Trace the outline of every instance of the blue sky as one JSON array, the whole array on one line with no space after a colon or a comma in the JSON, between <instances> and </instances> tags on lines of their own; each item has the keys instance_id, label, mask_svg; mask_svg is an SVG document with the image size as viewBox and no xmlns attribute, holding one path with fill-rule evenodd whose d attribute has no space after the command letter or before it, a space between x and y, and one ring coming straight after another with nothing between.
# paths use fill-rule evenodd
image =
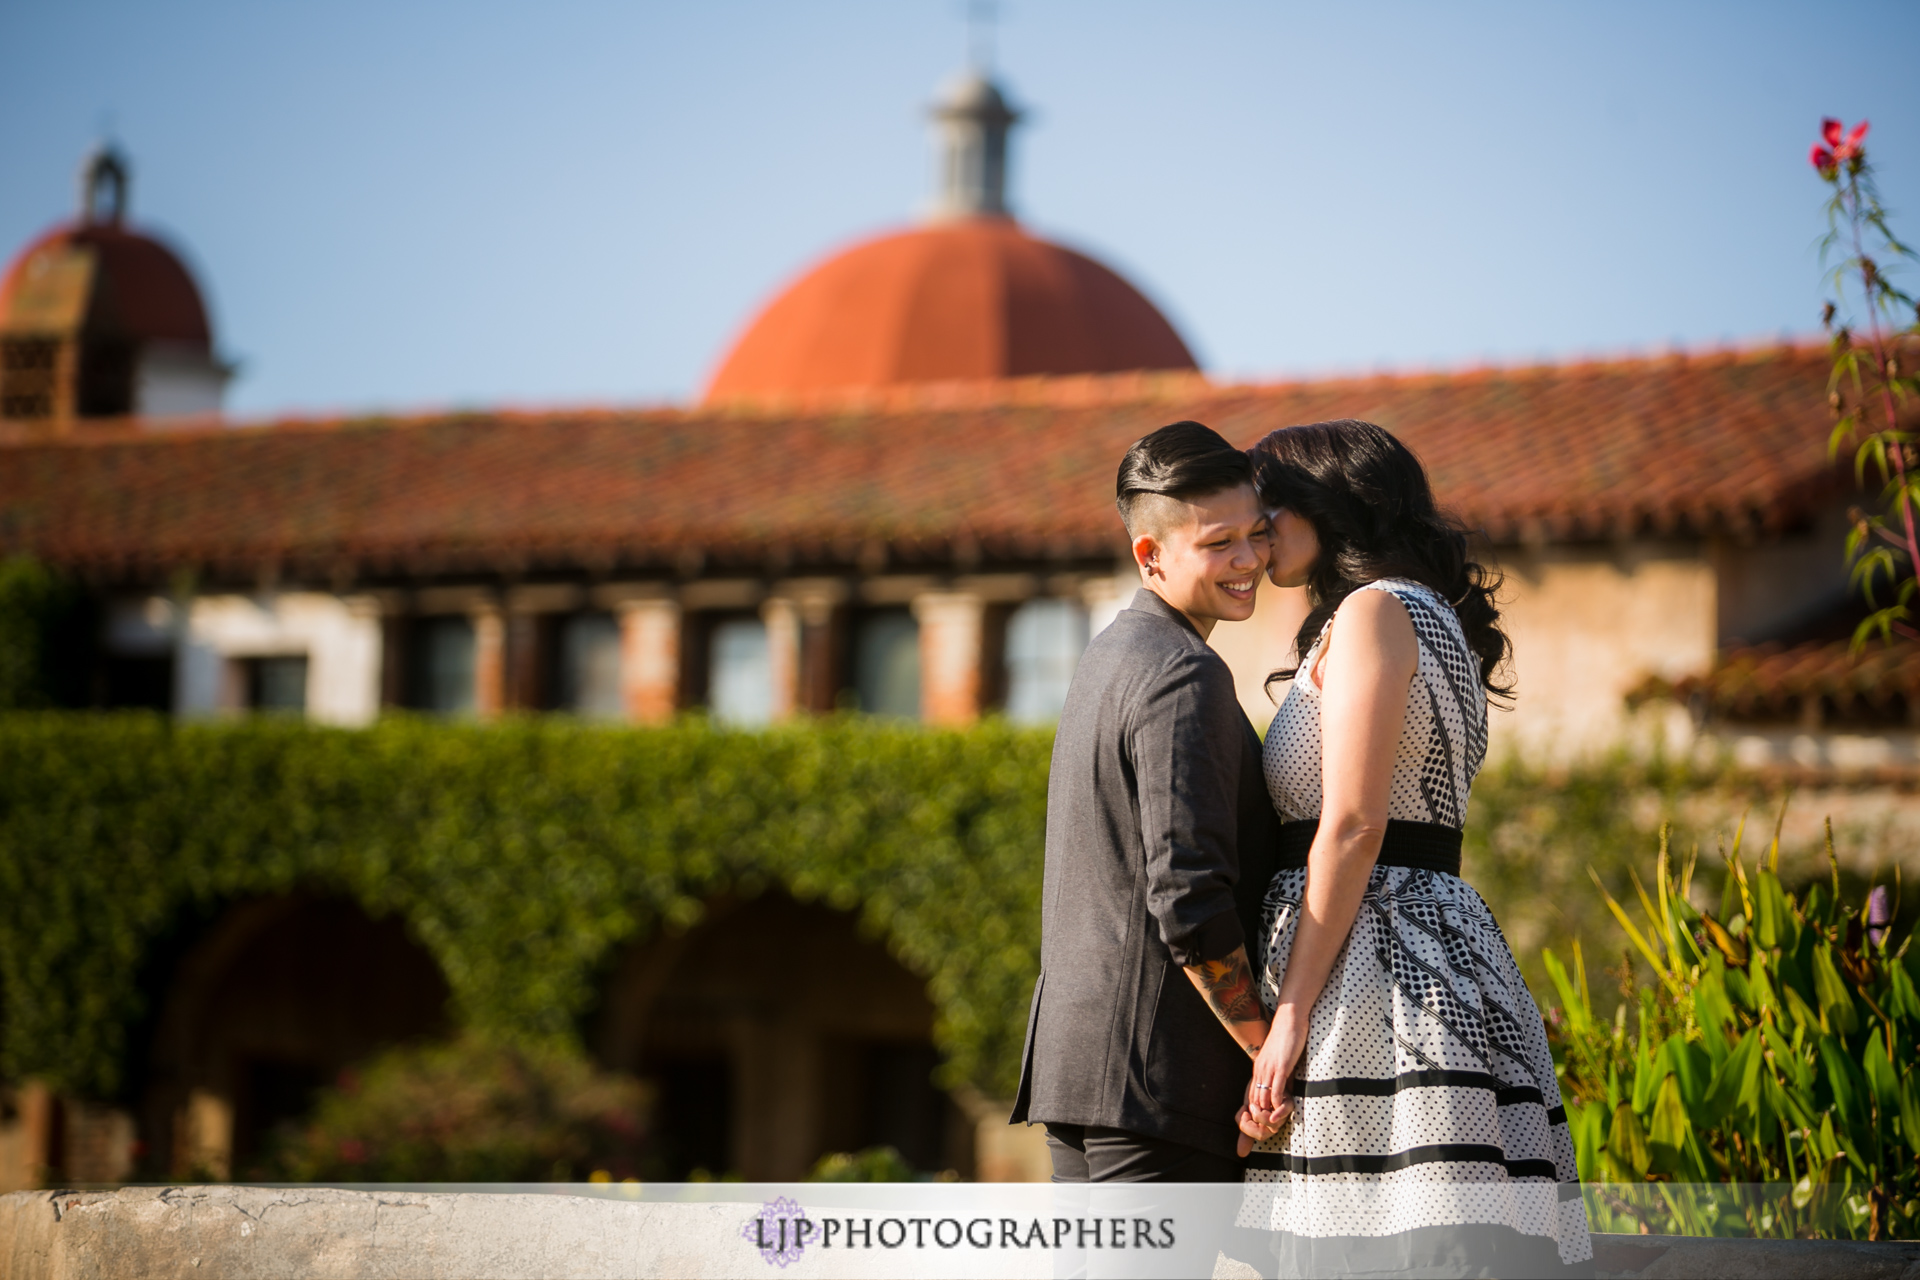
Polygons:
<instances>
[{"instance_id":1,"label":"blue sky","mask_svg":"<svg viewBox=\"0 0 1920 1280\"><path fill-rule=\"evenodd\" d=\"M731 338L780 282L837 244L917 218L932 188L925 106L965 57L961 0L628 3L103 2L1 5L0 247L8 251L71 210L76 164L105 126L133 156L133 214L184 250L208 287L221 347L243 367L229 403L240 414L675 401L694 396ZM1029 225L1111 262L1162 304L1212 373L1254 377L1527 360L1749 340L1815 327L1822 189L1804 159L1822 113L1865 118L1897 228L1920 240L1920 97L1910 80L1920 7L1911 3L1312 4L1216 0L1004 0L996 66L1031 120L1016 136L1012 199Z\"/></svg>"}]
</instances>

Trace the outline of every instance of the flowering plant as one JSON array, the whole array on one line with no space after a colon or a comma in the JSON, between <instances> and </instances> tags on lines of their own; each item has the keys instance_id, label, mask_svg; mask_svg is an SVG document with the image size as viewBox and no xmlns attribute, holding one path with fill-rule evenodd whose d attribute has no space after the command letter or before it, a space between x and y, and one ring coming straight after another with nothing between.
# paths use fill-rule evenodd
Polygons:
<instances>
[{"instance_id":1,"label":"flowering plant","mask_svg":"<svg viewBox=\"0 0 1920 1280\"><path fill-rule=\"evenodd\" d=\"M1861 648L1871 637L1920 639L1915 613L1916 571L1920 569L1920 530L1916 530L1916 505L1920 503L1920 449L1916 449L1910 403L1920 384L1911 371L1919 351L1920 323L1903 324L1916 302L1889 278L1888 267L1916 260L1914 251L1892 234L1880 202L1864 143L1870 125L1863 120L1847 131L1840 120L1828 118L1809 154L1810 163L1833 191L1826 208L1829 230L1822 242L1823 266L1841 254L1829 277L1833 295L1823 308L1823 323L1831 335L1833 363L1828 396L1835 421L1829 438L1829 454L1836 457L1844 444L1853 444L1856 476L1864 486L1871 468L1880 487L1881 510L1873 515L1856 508L1846 548L1854 584L1862 590L1872 612L1855 630L1854 649ZM1851 318L1845 314L1852 289L1857 289L1860 311Z\"/></svg>"}]
</instances>

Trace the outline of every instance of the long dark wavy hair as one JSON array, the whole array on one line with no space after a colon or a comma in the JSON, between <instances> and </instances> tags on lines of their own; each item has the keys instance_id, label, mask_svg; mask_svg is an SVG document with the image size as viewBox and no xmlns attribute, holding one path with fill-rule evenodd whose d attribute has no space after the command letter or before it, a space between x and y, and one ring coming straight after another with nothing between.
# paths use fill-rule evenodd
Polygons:
<instances>
[{"instance_id":1,"label":"long dark wavy hair","mask_svg":"<svg viewBox=\"0 0 1920 1280\"><path fill-rule=\"evenodd\" d=\"M1317 534L1320 550L1306 583L1311 609L1295 638L1295 659L1302 659L1325 624L1350 593L1367 583L1388 578L1413 580L1434 590L1452 605L1479 665L1482 685L1497 699L1510 699L1513 687L1505 677L1512 644L1500 627L1496 595L1502 580L1499 572L1470 558L1466 526L1437 507L1425 470L1414 454L1385 429L1364 421L1345 419L1284 428L1271 432L1250 449L1259 497L1268 509L1284 508L1308 520ZM1294 678L1297 667L1270 676L1269 682Z\"/></svg>"}]
</instances>

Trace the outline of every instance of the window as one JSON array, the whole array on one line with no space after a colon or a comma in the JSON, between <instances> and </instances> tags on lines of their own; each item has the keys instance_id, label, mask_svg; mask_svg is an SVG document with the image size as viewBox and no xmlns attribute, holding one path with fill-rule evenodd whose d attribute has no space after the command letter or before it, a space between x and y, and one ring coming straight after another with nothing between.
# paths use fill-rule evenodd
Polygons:
<instances>
[{"instance_id":1,"label":"window","mask_svg":"<svg viewBox=\"0 0 1920 1280\"><path fill-rule=\"evenodd\" d=\"M151 655L109 653L105 660L105 705L110 708L144 708L168 712L174 707L175 661L171 653Z\"/></svg>"},{"instance_id":2,"label":"window","mask_svg":"<svg viewBox=\"0 0 1920 1280\"><path fill-rule=\"evenodd\" d=\"M761 725L771 720L773 699L771 660L767 628L760 619L738 618L721 621L711 629L709 703L714 720L737 725Z\"/></svg>"},{"instance_id":3,"label":"window","mask_svg":"<svg viewBox=\"0 0 1920 1280\"><path fill-rule=\"evenodd\" d=\"M307 703L308 658L304 655L248 658L243 660L245 706L250 710L265 712L305 713Z\"/></svg>"},{"instance_id":4,"label":"window","mask_svg":"<svg viewBox=\"0 0 1920 1280\"><path fill-rule=\"evenodd\" d=\"M462 615L418 618L412 631L409 706L443 714L471 714L475 709L475 635L472 621Z\"/></svg>"},{"instance_id":5,"label":"window","mask_svg":"<svg viewBox=\"0 0 1920 1280\"><path fill-rule=\"evenodd\" d=\"M624 712L621 682L621 636L618 620L609 613L584 613L567 617L561 624L557 699L559 708L594 718L619 718Z\"/></svg>"},{"instance_id":6,"label":"window","mask_svg":"<svg viewBox=\"0 0 1920 1280\"><path fill-rule=\"evenodd\" d=\"M11 338L0 342L0 418L23 420L44 419L53 416L56 402L59 341L51 339L29 338Z\"/></svg>"},{"instance_id":7,"label":"window","mask_svg":"<svg viewBox=\"0 0 1920 1280\"><path fill-rule=\"evenodd\" d=\"M134 347L128 342L105 339L90 339L82 343L80 351L76 412L80 417L114 417L133 413Z\"/></svg>"},{"instance_id":8,"label":"window","mask_svg":"<svg viewBox=\"0 0 1920 1280\"><path fill-rule=\"evenodd\" d=\"M921 685L918 623L906 608L871 611L859 620L855 638L854 661L854 689L859 709L874 715L919 718Z\"/></svg>"},{"instance_id":9,"label":"window","mask_svg":"<svg viewBox=\"0 0 1920 1280\"><path fill-rule=\"evenodd\" d=\"M1010 719L1025 722L1055 721L1060 714L1079 658L1088 641L1088 619L1085 610L1071 600L1041 599L1027 602L1009 616L1006 640L1007 693L1006 710Z\"/></svg>"}]
</instances>

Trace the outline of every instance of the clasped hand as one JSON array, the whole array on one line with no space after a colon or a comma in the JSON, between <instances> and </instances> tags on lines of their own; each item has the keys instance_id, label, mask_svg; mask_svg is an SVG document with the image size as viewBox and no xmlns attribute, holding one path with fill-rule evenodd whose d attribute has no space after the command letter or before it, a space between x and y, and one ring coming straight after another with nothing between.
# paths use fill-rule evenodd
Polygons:
<instances>
[{"instance_id":1,"label":"clasped hand","mask_svg":"<svg viewBox=\"0 0 1920 1280\"><path fill-rule=\"evenodd\" d=\"M1237 1144L1239 1157L1246 1158L1255 1143L1269 1138L1285 1124L1295 1111L1296 1101L1289 1092L1292 1069L1306 1046L1308 1023L1307 1014L1283 1005L1274 1015L1269 1034L1256 1058L1245 1101L1234 1118L1241 1133Z\"/></svg>"}]
</instances>

